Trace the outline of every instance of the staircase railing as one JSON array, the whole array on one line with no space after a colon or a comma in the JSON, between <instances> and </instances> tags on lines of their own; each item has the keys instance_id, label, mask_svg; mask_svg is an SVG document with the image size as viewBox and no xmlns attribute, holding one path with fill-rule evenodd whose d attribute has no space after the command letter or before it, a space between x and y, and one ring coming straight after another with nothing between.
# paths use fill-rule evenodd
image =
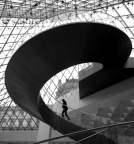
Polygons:
<instances>
[{"instance_id":1,"label":"staircase railing","mask_svg":"<svg viewBox=\"0 0 134 144\"><path fill-rule=\"evenodd\" d=\"M87 129L97 128L98 127L105 126L109 125L114 124L113 120L106 118L94 115L78 110L76 110L68 106L68 112L69 110L68 115L69 113L70 122L76 125L80 125L79 126L84 128ZM52 110L58 115L62 117L62 109L63 103L59 100L58 100L53 96L51 94L51 97L55 100L55 104L51 105L49 105L49 108ZM110 133L114 130L109 129L103 133L104 136L108 138L108 137L114 141L118 141L116 140L117 138L116 133L112 133L112 134ZM97 129L95 135L99 134L100 132L99 128L97 132ZM66 115L64 118L68 119L67 118ZM90 139L90 136L89 137Z\"/></svg>"},{"instance_id":2,"label":"staircase railing","mask_svg":"<svg viewBox=\"0 0 134 144\"><path fill-rule=\"evenodd\" d=\"M44 140L34 143L35 144L39 144L47 142L55 142L55 144L56 144L56 141L63 138L71 136L77 135L81 133L88 133L90 131L100 131L95 134L85 138L77 142L69 142L75 144L81 143L85 141L91 142L92 141L88 141L91 140L91 136L92 138L94 137L99 140L99 137L96 137L100 135L98 134L106 135L109 130L111 131L111 137L112 139L113 135L112 133L116 133L117 136L116 141L117 139L116 143L119 144L132 144L134 143L134 139L132 134L131 136L129 135L121 134L119 130L119 128L126 127L129 125L130 126L134 125L134 121L128 121L130 122L126 122L115 124L109 125L96 128L84 130L71 133L67 134L61 136L48 139ZM109 144L107 140L105 138L103 142L106 144ZM64 144L66 143L63 140ZM100 143L102 143L101 141Z\"/></svg>"},{"instance_id":3,"label":"staircase railing","mask_svg":"<svg viewBox=\"0 0 134 144\"><path fill-rule=\"evenodd\" d=\"M71 123L72 122L78 125L87 129L91 128L95 128L101 126L105 126L110 124L114 124L114 121L108 118L106 118L99 116L94 115L96 114L91 114L78 110L75 109L69 106L68 107L68 114L71 119ZM55 97L51 95L51 96L55 101L56 102L52 105L48 107L50 108L56 113L58 114L56 115L62 116L62 107L63 103L60 101L63 99L59 100L55 98ZM65 118L67 119L66 116Z\"/></svg>"}]
</instances>

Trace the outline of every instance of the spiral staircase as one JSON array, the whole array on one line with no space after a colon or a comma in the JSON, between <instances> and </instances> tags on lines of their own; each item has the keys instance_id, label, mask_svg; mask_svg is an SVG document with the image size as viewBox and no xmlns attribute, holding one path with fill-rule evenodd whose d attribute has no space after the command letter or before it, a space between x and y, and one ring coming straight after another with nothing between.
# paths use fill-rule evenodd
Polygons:
<instances>
[{"instance_id":1,"label":"spiral staircase","mask_svg":"<svg viewBox=\"0 0 134 144\"><path fill-rule=\"evenodd\" d=\"M134 75L134 70L130 68L125 68L125 65L130 54L132 49L132 46L130 40L123 32L116 28L111 26L98 23L74 23L54 28L39 34L31 39L27 42L23 44L13 56L10 61L7 67L5 75L5 81L8 92L15 103L27 112L42 121L48 124L56 130L65 135L70 133L74 133L80 131L84 131L81 133L77 133L77 135L70 135L69 137L75 141L79 141L84 138L89 137L81 142L82 143L98 144L101 142L111 144L117 143L116 138L116 134L114 129L106 129L104 133L97 130L92 130L87 132L83 132L88 128L85 126L79 125L77 121L68 121L59 116L48 107L44 102L39 93L40 90L45 83L53 76L59 72L71 66L82 63L91 62L97 62L102 64L103 68L94 74L79 82L80 99L84 98L92 94L108 87L131 77ZM90 85L91 89L88 89ZM88 115L84 116L88 118ZM96 79L97 83L94 82ZM95 135L92 137L89 136Z\"/></svg>"}]
</instances>

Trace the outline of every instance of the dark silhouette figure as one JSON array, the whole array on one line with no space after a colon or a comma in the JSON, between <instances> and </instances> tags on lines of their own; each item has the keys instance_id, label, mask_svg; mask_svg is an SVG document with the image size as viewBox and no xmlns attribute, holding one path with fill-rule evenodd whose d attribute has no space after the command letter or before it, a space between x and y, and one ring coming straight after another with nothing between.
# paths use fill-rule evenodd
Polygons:
<instances>
[{"instance_id":1,"label":"dark silhouette figure","mask_svg":"<svg viewBox=\"0 0 134 144\"><path fill-rule=\"evenodd\" d=\"M69 120L70 120L69 116L67 114L68 106L67 108L67 103L63 98L62 101L63 103L62 108L63 108L62 115L63 119L64 117L64 113L68 119Z\"/></svg>"}]
</instances>

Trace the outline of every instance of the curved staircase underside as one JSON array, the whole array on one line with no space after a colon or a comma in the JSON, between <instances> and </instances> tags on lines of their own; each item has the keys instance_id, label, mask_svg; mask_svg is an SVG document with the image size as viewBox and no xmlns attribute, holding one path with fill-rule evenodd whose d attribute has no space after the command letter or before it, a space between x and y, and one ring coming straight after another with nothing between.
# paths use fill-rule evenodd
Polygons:
<instances>
[{"instance_id":1,"label":"curved staircase underside","mask_svg":"<svg viewBox=\"0 0 134 144\"><path fill-rule=\"evenodd\" d=\"M99 83L98 88L95 83L93 86L93 93L133 76L133 69L127 69L123 67L127 60L132 50L132 46L130 40L127 35L118 29L111 26L98 23L75 23L54 28L40 34L34 37L22 45L16 52L11 59L7 67L5 75L5 81L8 92L11 97L17 105L30 114L44 122L50 125L55 129L63 134L71 133L85 129L83 128L63 119L58 116L47 107L39 94L39 92L43 85L53 76L63 70L74 65L89 62L97 62L103 64L103 69L94 74L80 82L80 92L81 98L90 95L87 85L91 85L93 81L99 81ZM71 138L77 141L83 138L95 133L93 130L88 133L80 134L76 136L72 136ZM108 141L109 144L115 143L114 141L102 135L100 135L99 139L95 139L93 143L99 144L100 140ZM104 71L108 73L105 75L105 79L101 79L104 75ZM109 77L114 76L110 83L109 82ZM115 79L121 74L122 73L119 79ZM98 77L95 76L99 73ZM102 86L104 87L99 87L99 85Z\"/></svg>"}]
</instances>

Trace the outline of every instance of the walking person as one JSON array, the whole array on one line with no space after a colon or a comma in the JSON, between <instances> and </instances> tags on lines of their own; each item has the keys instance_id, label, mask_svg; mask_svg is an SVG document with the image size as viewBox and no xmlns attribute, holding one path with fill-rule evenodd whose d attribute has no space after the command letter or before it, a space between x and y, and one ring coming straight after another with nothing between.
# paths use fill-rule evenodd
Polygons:
<instances>
[{"instance_id":1,"label":"walking person","mask_svg":"<svg viewBox=\"0 0 134 144\"><path fill-rule=\"evenodd\" d=\"M67 108L67 103L64 98L63 100L62 98L62 104L63 102L62 109L63 107L62 114L63 119L64 117L64 113L68 119L69 121L70 119L67 113L68 107Z\"/></svg>"}]
</instances>

